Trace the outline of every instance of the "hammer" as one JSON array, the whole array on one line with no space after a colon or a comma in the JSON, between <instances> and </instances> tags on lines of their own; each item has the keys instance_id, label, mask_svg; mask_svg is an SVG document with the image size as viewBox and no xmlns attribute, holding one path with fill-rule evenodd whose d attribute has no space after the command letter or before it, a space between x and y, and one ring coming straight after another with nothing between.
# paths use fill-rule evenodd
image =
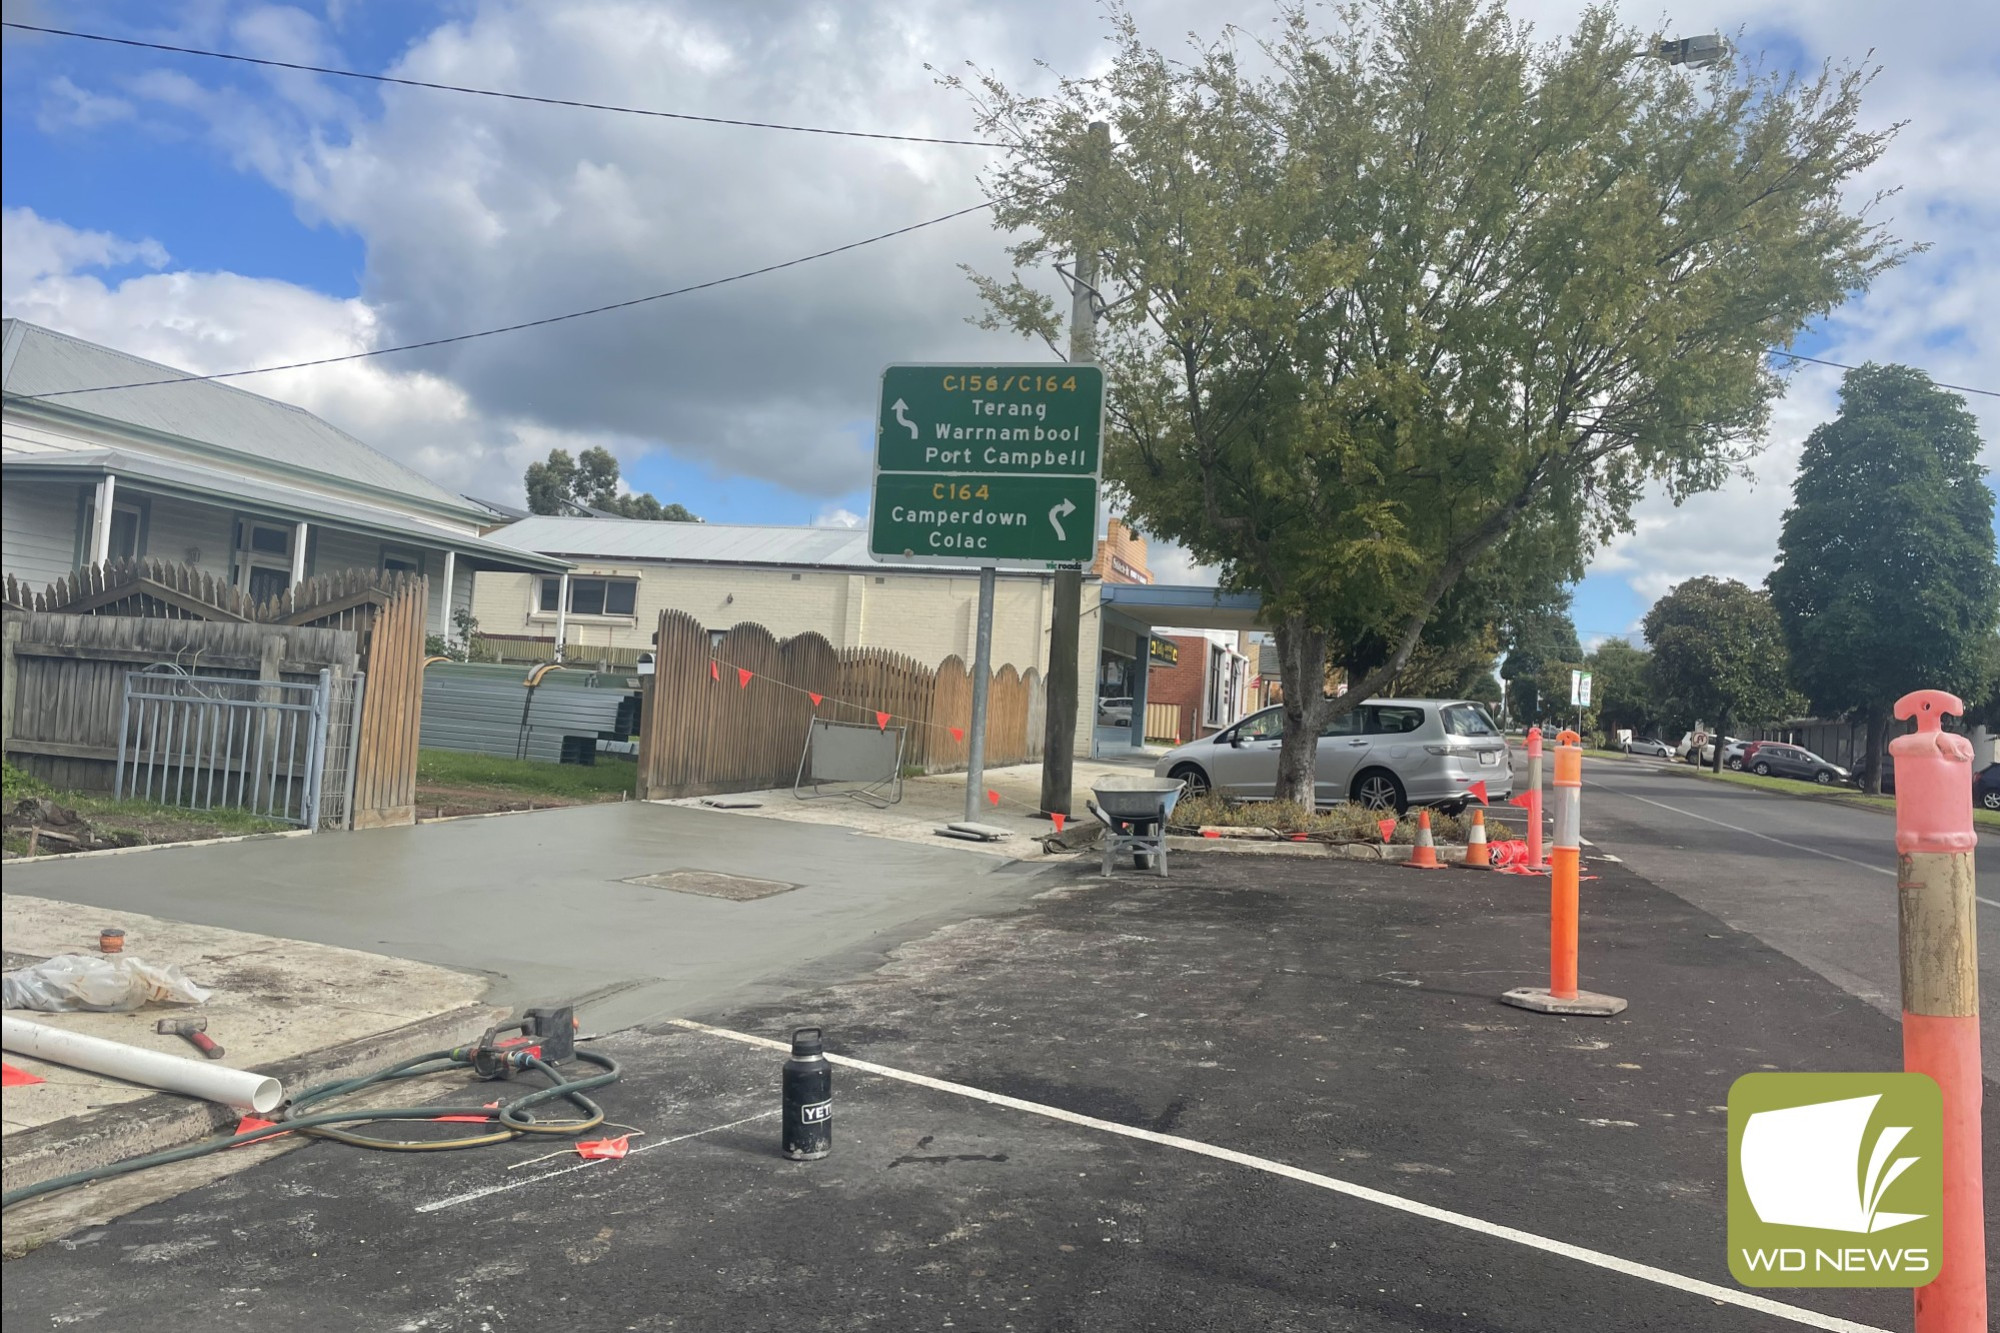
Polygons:
<instances>
[{"instance_id":1,"label":"hammer","mask_svg":"<svg viewBox=\"0 0 2000 1333\"><path fill-rule=\"evenodd\" d=\"M186 1036L208 1059L219 1059L225 1055L225 1050L205 1034L207 1019L203 1018L161 1018L156 1024L156 1033Z\"/></svg>"}]
</instances>

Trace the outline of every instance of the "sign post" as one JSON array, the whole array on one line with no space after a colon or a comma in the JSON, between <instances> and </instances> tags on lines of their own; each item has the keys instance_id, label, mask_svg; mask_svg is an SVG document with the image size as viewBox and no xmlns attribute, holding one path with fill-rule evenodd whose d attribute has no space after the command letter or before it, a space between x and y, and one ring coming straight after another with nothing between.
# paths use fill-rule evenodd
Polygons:
<instances>
[{"instance_id":1,"label":"sign post","mask_svg":"<svg viewBox=\"0 0 2000 1333\"><path fill-rule=\"evenodd\" d=\"M987 691L996 569L1003 567L1043 570L1088 564L1094 554L1102 454L1103 376L1100 367L1088 364L1040 363L1016 365L895 364L884 370L878 407L877 446L869 523L869 555L880 562L979 567L981 578L968 749L966 820L972 823L982 797Z\"/></svg>"}]
</instances>

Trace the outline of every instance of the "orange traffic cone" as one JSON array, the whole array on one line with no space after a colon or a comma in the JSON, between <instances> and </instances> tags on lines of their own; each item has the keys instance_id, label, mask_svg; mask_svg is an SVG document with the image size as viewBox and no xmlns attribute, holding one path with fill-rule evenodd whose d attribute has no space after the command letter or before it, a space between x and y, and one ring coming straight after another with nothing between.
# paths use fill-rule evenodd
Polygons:
<instances>
[{"instance_id":1,"label":"orange traffic cone","mask_svg":"<svg viewBox=\"0 0 2000 1333\"><path fill-rule=\"evenodd\" d=\"M1421 809L1418 815L1418 827L1415 844L1411 858L1405 864L1407 868L1430 869L1444 868L1437 859L1428 809Z\"/></svg>"},{"instance_id":2,"label":"orange traffic cone","mask_svg":"<svg viewBox=\"0 0 2000 1333\"><path fill-rule=\"evenodd\" d=\"M1491 868L1491 857L1484 822L1482 809L1474 808L1471 812L1472 822L1467 835L1464 865L1473 868Z\"/></svg>"}]
</instances>

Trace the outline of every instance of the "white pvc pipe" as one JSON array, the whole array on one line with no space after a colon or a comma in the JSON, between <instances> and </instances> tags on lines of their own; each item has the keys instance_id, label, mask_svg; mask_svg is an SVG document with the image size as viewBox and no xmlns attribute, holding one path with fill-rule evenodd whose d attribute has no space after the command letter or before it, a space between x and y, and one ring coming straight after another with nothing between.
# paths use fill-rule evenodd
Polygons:
<instances>
[{"instance_id":1,"label":"white pvc pipe","mask_svg":"<svg viewBox=\"0 0 2000 1333\"><path fill-rule=\"evenodd\" d=\"M275 1109L283 1099L282 1085L276 1078L137 1047L119 1042L56 1028L7 1015L0 1019L0 1045L4 1050L218 1103L261 1115Z\"/></svg>"}]
</instances>

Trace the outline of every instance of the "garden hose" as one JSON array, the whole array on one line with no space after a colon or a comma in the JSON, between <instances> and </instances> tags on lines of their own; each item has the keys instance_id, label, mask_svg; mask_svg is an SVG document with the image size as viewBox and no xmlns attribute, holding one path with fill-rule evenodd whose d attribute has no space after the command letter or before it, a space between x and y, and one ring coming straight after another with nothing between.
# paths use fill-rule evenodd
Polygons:
<instances>
[{"instance_id":1,"label":"garden hose","mask_svg":"<svg viewBox=\"0 0 2000 1333\"><path fill-rule=\"evenodd\" d=\"M622 1070L613 1058L579 1048L574 1057L604 1071L585 1078L570 1079L535 1055L518 1056L520 1069L532 1069L550 1079L552 1084L493 1107L437 1106L359 1108L300 1115L300 1108L345 1097L389 1082L473 1067L473 1046L420 1055L371 1074L317 1085L293 1097L278 1123L244 1132L71 1173L5 1193L0 1207L10 1207L42 1195L297 1132L367 1148L394 1151L440 1151L486 1146L533 1134L574 1136L604 1123L605 1112L585 1094L619 1080ZM441 1116L478 1117L500 1127L493 1131L443 1140L386 1139L360 1134L338 1126L375 1121L433 1120ZM583 1113L580 1119L538 1122L530 1113L533 1107L557 1100L568 1101Z\"/></svg>"}]
</instances>

